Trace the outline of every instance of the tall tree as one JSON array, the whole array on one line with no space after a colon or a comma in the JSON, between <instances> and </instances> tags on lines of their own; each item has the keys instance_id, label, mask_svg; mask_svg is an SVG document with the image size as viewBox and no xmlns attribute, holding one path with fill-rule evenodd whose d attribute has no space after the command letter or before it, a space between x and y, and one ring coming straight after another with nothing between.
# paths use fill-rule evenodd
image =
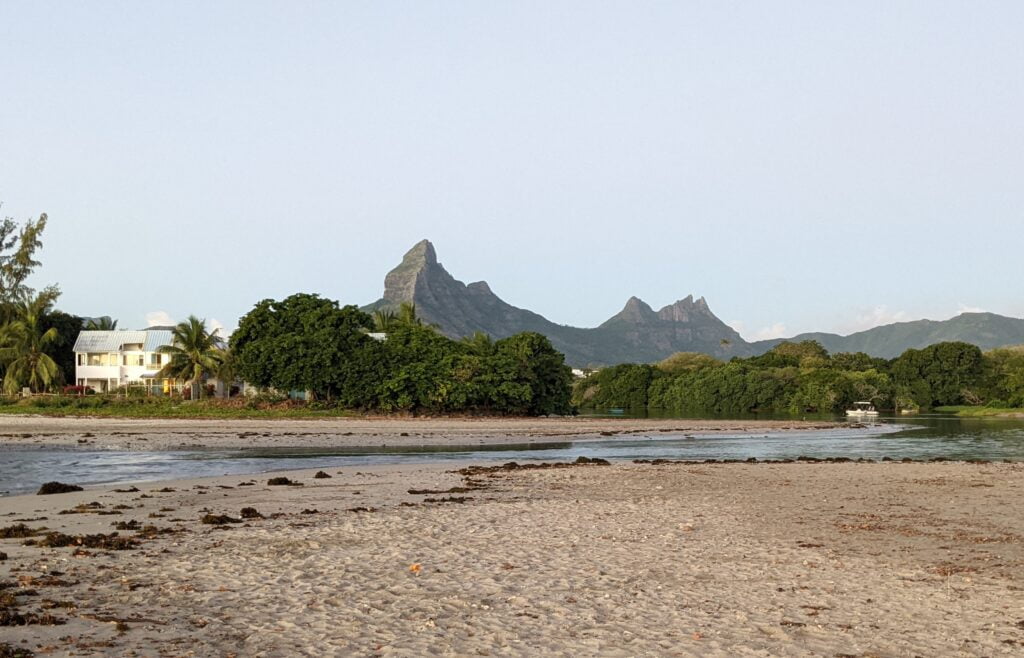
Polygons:
<instances>
[{"instance_id":1,"label":"tall tree","mask_svg":"<svg viewBox=\"0 0 1024 658\"><path fill-rule=\"evenodd\" d=\"M398 316L393 310L383 309L379 309L373 312L373 318L374 328L379 332L387 333L393 330L398 323Z\"/></svg>"},{"instance_id":2,"label":"tall tree","mask_svg":"<svg viewBox=\"0 0 1024 658\"><path fill-rule=\"evenodd\" d=\"M36 251L42 246L41 237L47 222L47 215L42 213L36 221L29 220L21 227L11 218L4 218L0 223L0 305L10 305L32 297L34 292L25 282L40 262L34 259ZM55 299L57 295L57 288L51 287L46 290Z\"/></svg>"},{"instance_id":3,"label":"tall tree","mask_svg":"<svg viewBox=\"0 0 1024 658\"><path fill-rule=\"evenodd\" d=\"M0 363L6 367L3 383L4 393L13 394L26 385L34 392L45 391L61 380L61 370L48 352L52 350L59 338L57 329L46 325L47 317L57 293L46 291L11 306L12 319L0 329Z\"/></svg>"},{"instance_id":4,"label":"tall tree","mask_svg":"<svg viewBox=\"0 0 1024 658\"><path fill-rule=\"evenodd\" d=\"M104 330L109 331L116 330L119 321L108 316L102 316L98 318L91 318L85 323L84 330Z\"/></svg>"},{"instance_id":5,"label":"tall tree","mask_svg":"<svg viewBox=\"0 0 1024 658\"><path fill-rule=\"evenodd\" d=\"M381 365L376 355L380 344L366 335L366 330L373 328L373 318L354 306L339 307L337 302L314 295L299 293L280 301L268 299L262 301L240 319L238 328L231 337L231 350L236 360L238 374L248 382L260 387L272 387L281 391L312 391L315 396L338 400L350 406L363 406L372 395Z\"/></svg>"},{"instance_id":6,"label":"tall tree","mask_svg":"<svg viewBox=\"0 0 1024 658\"><path fill-rule=\"evenodd\" d=\"M219 330L207 331L206 322L192 315L186 320L177 324L172 331L172 345L161 346L158 351L170 355L170 361L158 372L159 377L179 379L190 381L193 401L199 398L204 375L211 375L219 372L225 358L225 352L222 341L217 334Z\"/></svg>"}]
</instances>

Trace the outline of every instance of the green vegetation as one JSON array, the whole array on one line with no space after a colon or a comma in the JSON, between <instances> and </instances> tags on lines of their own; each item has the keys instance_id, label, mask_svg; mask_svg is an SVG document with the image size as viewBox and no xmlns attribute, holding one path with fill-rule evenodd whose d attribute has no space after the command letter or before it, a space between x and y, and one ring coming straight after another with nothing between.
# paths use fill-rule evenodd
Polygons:
<instances>
[{"instance_id":1,"label":"green vegetation","mask_svg":"<svg viewBox=\"0 0 1024 658\"><path fill-rule=\"evenodd\" d=\"M526 332L494 342L483 336L456 342L418 320L413 306L403 306L397 314L379 313L376 318L352 306L342 306L314 295L297 294L280 301L262 300L241 321L231 340L231 352L237 374L251 384L283 391L310 391L315 401L350 409L387 412L440 413L482 413L530 415L570 413L571 372L561 356L541 334ZM386 340L378 341L368 335L369 330L388 327Z\"/></svg>"},{"instance_id":2,"label":"green vegetation","mask_svg":"<svg viewBox=\"0 0 1024 658\"><path fill-rule=\"evenodd\" d=\"M0 369L5 393L10 394L27 387L34 392L48 391L63 383L63 371L73 369L72 345L81 325L81 319L53 310L53 306L60 293L55 285L38 292L25 283L39 264L34 255L42 245L41 237L48 221L44 213L36 220L28 220L20 227L11 217L0 220Z\"/></svg>"},{"instance_id":3,"label":"green vegetation","mask_svg":"<svg viewBox=\"0 0 1024 658\"><path fill-rule=\"evenodd\" d=\"M941 343L919 350L912 349L891 360L875 358L862 353L831 355L814 340L797 343L782 343L761 356L723 362L698 354L679 353L656 365L626 364L604 369L575 384L573 400L578 406L593 408L648 408L688 414L735 414L753 412L824 413L842 412L857 401L868 400L881 409L933 408L948 405L986 405L990 408L1024 406L1024 348L1003 348L983 353L975 346L960 342Z\"/></svg>"},{"instance_id":4,"label":"green vegetation","mask_svg":"<svg viewBox=\"0 0 1024 658\"><path fill-rule=\"evenodd\" d=\"M257 396L249 398L186 400L179 398L160 396L118 397L111 395L76 396L72 395L54 395L24 398L0 397L0 414L34 414L54 416L113 417L138 418L267 418L324 418L345 417L355 415L352 411L337 407L291 401L282 396Z\"/></svg>"},{"instance_id":5,"label":"green vegetation","mask_svg":"<svg viewBox=\"0 0 1024 658\"><path fill-rule=\"evenodd\" d=\"M172 344L160 347L158 351L170 356L169 362L158 372L158 377L184 380L191 383L191 399L198 400L204 376L213 376L220 372L226 359L226 353L222 346L222 342L217 335L218 331L209 332L206 328L206 321L190 315L187 320L177 324L172 331Z\"/></svg>"},{"instance_id":6,"label":"green vegetation","mask_svg":"<svg viewBox=\"0 0 1024 658\"><path fill-rule=\"evenodd\" d=\"M47 351L56 342L58 334L55 328L46 326L46 314L53 302L54 293L44 292L11 305L9 312L10 320L0 328L0 361L6 368L3 383L4 392L9 395L16 393L23 386L28 386L33 392L44 391L60 380L61 373L57 364Z\"/></svg>"}]
</instances>

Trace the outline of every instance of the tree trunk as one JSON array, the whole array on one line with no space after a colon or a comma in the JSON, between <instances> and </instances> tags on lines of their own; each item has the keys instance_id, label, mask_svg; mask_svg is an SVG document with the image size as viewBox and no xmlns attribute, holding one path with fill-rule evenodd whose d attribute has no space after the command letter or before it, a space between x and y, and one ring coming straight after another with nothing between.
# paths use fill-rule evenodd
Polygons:
<instances>
[{"instance_id":1,"label":"tree trunk","mask_svg":"<svg viewBox=\"0 0 1024 658\"><path fill-rule=\"evenodd\" d=\"M194 401L200 399L200 391L202 371L198 364L194 369L194 375L192 383L192 398Z\"/></svg>"}]
</instances>

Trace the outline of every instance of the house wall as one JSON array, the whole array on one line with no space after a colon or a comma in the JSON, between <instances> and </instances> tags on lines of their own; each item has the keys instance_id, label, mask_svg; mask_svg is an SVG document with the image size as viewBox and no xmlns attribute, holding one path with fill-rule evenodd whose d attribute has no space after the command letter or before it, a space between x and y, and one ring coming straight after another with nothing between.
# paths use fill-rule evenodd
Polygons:
<instances>
[{"instance_id":1,"label":"house wall","mask_svg":"<svg viewBox=\"0 0 1024 658\"><path fill-rule=\"evenodd\" d=\"M155 352L128 351L117 353L106 353L120 365L78 365L82 363L89 363L88 353L76 353L76 362L75 375L76 383L101 390L96 385L87 382L106 382L110 380L116 382L115 386L124 386L131 382L137 382L143 379L143 375L153 375L166 363L169 357L165 354L161 354L161 364L157 365L152 363L154 355L159 354ZM139 356L143 357L143 365L137 365ZM129 365L123 365L125 361L127 355Z\"/></svg>"}]
</instances>

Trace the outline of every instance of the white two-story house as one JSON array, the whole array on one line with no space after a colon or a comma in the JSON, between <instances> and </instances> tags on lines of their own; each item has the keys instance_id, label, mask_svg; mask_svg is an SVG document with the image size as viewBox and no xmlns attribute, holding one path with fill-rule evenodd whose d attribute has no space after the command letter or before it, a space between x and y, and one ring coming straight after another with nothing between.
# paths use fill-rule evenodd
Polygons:
<instances>
[{"instance_id":1,"label":"white two-story house","mask_svg":"<svg viewBox=\"0 0 1024 658\"><path fill-rule=\"evenodd\" d=\"M76 384L99 392L113 392L122 387L143 387L151 393L167 393L177 388L172 380L159 380L154 376L168 361L169 355L158 352L160 346L171 345L172 333L168 330L153 330L133 331L113 330L109 331L81 331L74 346L76 358Z\"/></svg>"}]
</instances>

